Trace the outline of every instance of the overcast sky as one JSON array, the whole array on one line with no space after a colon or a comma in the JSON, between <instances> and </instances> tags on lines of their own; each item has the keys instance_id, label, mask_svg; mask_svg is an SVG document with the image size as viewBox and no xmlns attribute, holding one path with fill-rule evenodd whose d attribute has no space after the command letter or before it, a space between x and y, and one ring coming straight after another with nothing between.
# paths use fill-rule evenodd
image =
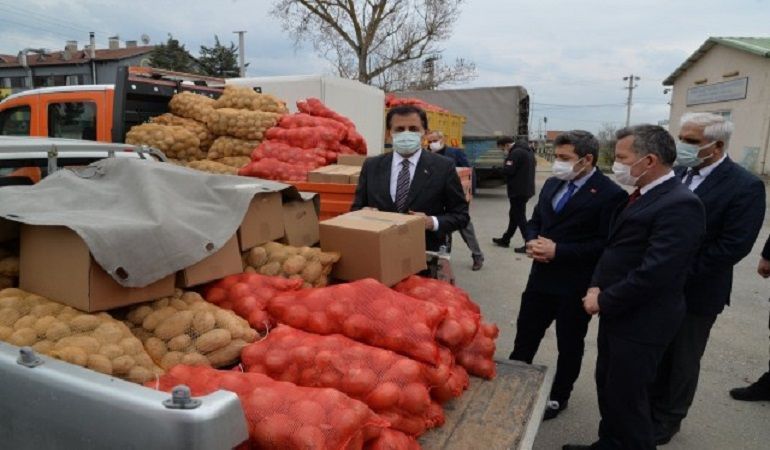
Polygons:
<instances>
[{"instance_id":1,"label":"overcast sky","mask_svg":"<svg viewBox=\"0 0 770 450\"><path fill-rule=\"evenodd\" d=\"M584 128L595 132L605 121L621 126L625 120L626 92L622 78L632 73L640 78L632 112L632 123L661 121L668 118L668 96L663 94L662 81L710 36L770 36L770 1L766 0L681 0L613 1L583 0L579 2L549 0L523 1L466 0L453 36L442 45L448 61L461 56L476 63L479 77L465 86L523 85L534 101L532 126L536 131L543 116L548 116L548 129ZM65 39L78 40L80 45L87 43L89 30L97 31L97 47L106 47L108 35L118 34L122 40L138 40L143 33L149 35L153 43L163 42L170 32L196 54L200 45L211 45L215 34L223 40L238 41L232 30L248 30L245 44L250 76L331 73L329 65L315 55L309 45L296 49L277 21L268 14L272 0L97 0L0 0L0 54L15 54L24 47L63 48Z\"/></svg>"}]
</instances>

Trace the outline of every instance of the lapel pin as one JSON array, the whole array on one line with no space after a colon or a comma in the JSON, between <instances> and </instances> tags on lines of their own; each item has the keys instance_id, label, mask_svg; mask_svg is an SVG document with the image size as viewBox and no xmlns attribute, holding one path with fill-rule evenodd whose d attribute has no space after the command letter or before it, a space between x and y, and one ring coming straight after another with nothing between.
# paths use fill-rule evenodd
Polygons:
<instances>
[{"instance_id":1,"label":"lapel pin","mask_svg":"<svg viewBox=\"0 0 770 450\"><path fill-rule=\"evenodd\" d=\"M597 192L598 191L594 188L591 188L590 191L592 194L596 194Z\"/></svg>"}]
</instances>

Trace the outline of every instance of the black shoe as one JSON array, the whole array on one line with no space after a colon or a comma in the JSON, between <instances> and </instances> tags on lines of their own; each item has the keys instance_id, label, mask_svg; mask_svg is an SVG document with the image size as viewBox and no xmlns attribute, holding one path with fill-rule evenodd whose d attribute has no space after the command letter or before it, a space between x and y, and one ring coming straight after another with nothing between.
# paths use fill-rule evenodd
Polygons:
<instances>
[{"instance_id":1,"label":"black shoe","mask_svg":"<svg viewBox=\"0 0 770 450\"><path fill-rule=\"evenodd\" d=\"M482 266L483 268L484 257L480 255L476 255L478 256L473 256L473 260L472 271L476 271L481 270Z\"/></svg>"},{"instance_id":2,"label":"black shoe","mask_svg":"<svg viewBox=\"0 0 770 450\"><path fill-rule=\"evenodd\" d=\"M766 372L754 383L746 387L739 388L735 388L729 391L731 398L742 401L770 401L770 372Z\"/></svg>"},{"instance_id":3,"label":"black shoe","mask_svg":"<svg viewBox=\"0 0 770 450\"><path fill-rule=\"evenodd\" d=\"M655 434L655 442L656 446L662 446L668 444L671 440L680 430L681 425L682 424L678 423L674 425L664 426L660 429L656 429Z\"/></svg>"},{"instance_id":4,"label":"black shoe","mask_svg":"<svg viewBox=\"0 0 770 450\"><path fill-rule=\"evenodd\" d=\"M571 444L563 445L562 450L595 450L599 448L597 443L593 443L595 444L587 445L581 445Z\"/></svg>"},{"instance_id":5,"label":"black shoe","mask_svg":"<svg viewBox=\"0 0 770 450\"><path fill-rule=\"evenodd\" d=\"M547 403L543 418L543 421L550 420L556 418L560 413L562 411L566 409L568 405L568 401L561 402L557 401L549 400Z\"/></svg>"},{"instance_id":6,"label":"black shoe","mask_svg":"<svg viewBox=\"0 0 770 450\"><path fill-rule=\"evenodd\" d=\"M515 253L522 254L526 254L526 246L521 246L523 247L515 248L514 251Z\"/></svg>"},{"instance_id":7,"label":"black shoe","mask_svg":"<svg viewBox=\"0 0 770 450\"><path fill-rule=\"evenodd\" d=\"M510 241L503 238L493 238L492 240L494 244L501 247L508 248L510 245Z\"/></svg>"}]
</instances>

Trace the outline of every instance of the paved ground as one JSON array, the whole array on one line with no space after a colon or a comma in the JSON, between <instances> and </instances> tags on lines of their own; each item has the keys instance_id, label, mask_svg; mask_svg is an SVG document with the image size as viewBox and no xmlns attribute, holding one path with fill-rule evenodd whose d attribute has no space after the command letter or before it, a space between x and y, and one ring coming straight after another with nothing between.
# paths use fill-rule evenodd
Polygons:
<instances>
[{"instance_id":1,"label":"paved ground","mask_svg":"<svg viewBox=\"0 0 770 450\"><path fill-rule=\"evenodd\" d=\"M717 320L703 360L700 386L694 403L680 433L664 448L674 450L770 449L770 403L746 403L732 400L727 393L729 389L753 381L768 368L768 320L770 280L761 279L755 272L762 245L770 232L769 217L751 254L736 267L732 304ZM497 353L497 358L506 358L512 348L520 299L530 269L530 260L507 249L492 246L491 239L500 236L507 223L507 199L503 188L480 190L471 207L471 215L486 258L486 265L481 272L470 272L470 253L456 234L453 255L453 265L459 285L467 290L482 307L486 318L497 323L501 329ZM556 419L542 424L534 448L538 450L554 450L566 443L590 443L595 440L599 419L593 375L596 356L596 335L599 321L593 319L587 337L583 368L567 409ZM556 354L555 331L551 326L545 337L535 362L555 366ZM547 173L538 173L538 190L546 177ZM518 233L512 242L518 246L523 243ZM534 204L534 198L528 206L530 211Z\"/></svg>"}]
</instances>

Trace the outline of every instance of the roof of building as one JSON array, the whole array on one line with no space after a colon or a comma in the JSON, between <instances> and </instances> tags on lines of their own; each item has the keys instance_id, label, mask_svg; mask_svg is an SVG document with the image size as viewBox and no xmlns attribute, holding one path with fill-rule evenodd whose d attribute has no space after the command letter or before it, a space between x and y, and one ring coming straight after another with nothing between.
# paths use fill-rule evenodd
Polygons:
<instances>
[{"instance_id":1,"label":"roof of building","mask_svg":"<svg viewBox=\"0 0 770 450\"><path fill-rule=\"evenodd\" d=\"M547 130L546 135L546 140L549 141L554 141L560 134L564 133L564 131L558 130Z\"/></svg>"},{"instance_id":2,"label":"roof of building","mask_svg":"<svg viewBox=\"0 0 770 450\"><path fill-rule=\"evenodd\" d=\"M753 54L761 57L770 58L770 37L710 37L683 63L670 75L664 80L663 85L669 86L674 84L675 80L710 50L717 45L722 45Z\"/></svg>"},{"instance_id":3,"label":"roof of building","mask_svg":"<svg viewBox=\"0 0 770 450\"><path fill-rule=\"evenodd\" d=\"M30 53L28 56L28 64L31 66L47 66L58 65L81 64L90 62L90 51L81 49L74 52L68 52L65 50L52 52L45 55ZM102 61L119 60L142 55L150 53L156 46L137 46L117 49L97 49L95 52L95 61ZM7 55L0 55L0 68L4 68L21 67L17 56Z\"/></svg>"}]
</instances>

